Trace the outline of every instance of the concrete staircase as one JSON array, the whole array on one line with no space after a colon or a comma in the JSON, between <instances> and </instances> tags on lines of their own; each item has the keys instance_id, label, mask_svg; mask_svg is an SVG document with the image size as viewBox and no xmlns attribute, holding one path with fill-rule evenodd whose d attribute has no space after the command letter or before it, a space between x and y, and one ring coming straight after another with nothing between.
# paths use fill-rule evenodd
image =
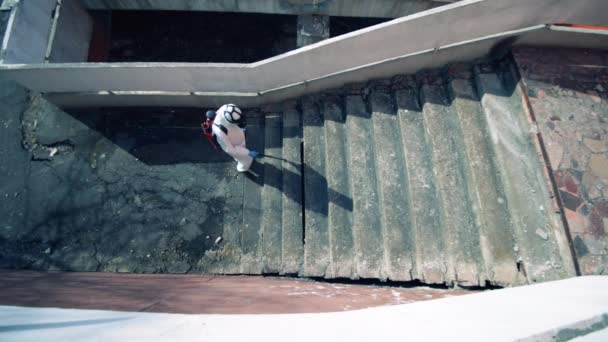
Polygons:
<instances>
[{"instance_id":1,"label":"concrete staircase","mask_svg":"<svg viewBox=\"0 0 608 342\"><path fill-rule=\"evenodd\" d=\"M517 75L508 61L495 64L461 65L439 70L347 87L250 114L248 145L278 159L264 158L252 168L257 177L249 175L245 181L243 222L225 223L224 237L240 251L233 266L221 268L223 273L272 273L331 278L372 278L384 280L483 286L487 284L514 285L559 279L575 275L574 266L563 227L555 210L543 171L544 165L537 152L521 92L517 86Z\"/></svg>"}]
</instances>

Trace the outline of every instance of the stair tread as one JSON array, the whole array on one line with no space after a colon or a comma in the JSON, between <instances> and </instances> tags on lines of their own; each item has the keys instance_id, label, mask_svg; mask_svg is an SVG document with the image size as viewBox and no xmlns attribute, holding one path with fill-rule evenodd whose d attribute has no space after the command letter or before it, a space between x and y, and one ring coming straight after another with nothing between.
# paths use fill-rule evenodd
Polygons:
<instances>
[{"instance_id":1,"label":"stair tread","mask_svg":"<svg viewBox=\"0 0 608 342\"><path fill-rule=\"evenodd\" d=\"M347 116L346 121L349 156L348 164L353 200L353 227L358 275L363 278L371 278L386 279L385 256L383 246L384 242L379 210L373 150L371 148L371 129L370 114L367 110L362 95L347 95L346 100L346 108Z\"/></svg>"},{"instance_id":2,"label":"stair tread","mask_svg":"<svg viewBox=\"0 0 608 342\"><path fill-rule=\"evenodd\" d=\"M295 274L300 272L302 266L303 250L302 196L301 173L300 163L301 157L301 132L300 113L294 108L290 108L285 111L283 115L283 140L282 157L288 161L282 161L283 175L282 220L282 260L281 273L286 274Z\"/></svg>"},{"instance_id":3,"label":"stair tread","mask_svg":"<svg viewBox=\"0 0 608 342\"><path fill-rule=\"evenodd\" d=\"M416 278L428 283L441 283L445 282L446 262L446 256L442 228L440 219L436 189L435 179L429 146L426 141L425 127L421 108L417 100L418 95L415 89L409 88L396 91L396 96L406 168L409 177L408 192L410 199L412 228L416 242Z\"/></svg>"},{"instance_id":4,"label":"stair tread","mask_svg":"<svg viewBox=\"0 0 608 342\"><path fill-rule=\"evenodd\" d=\"M305 99L302 104L303 110L304 160L305 226L304 264L302 275L320 277L325 276L330 261L329 256L329 237L327 217L328 209L328 195L327 182L325 176L325 139L322 131L323 125L323 119L315 101Z\"/></svg>"},{"instance_id":5,"label":"stair tread","mask_svg":"<svg viewBox=\"0 0 608 342\"><path fill-rule=\"evenodd\" d=\"M432 152L438 191L441 204L441 211L448 265L446 279L469 285L479 285L480 281L485 282L485 278L480 269L481 254L478 231L467 190L468 180L466 176L460 129L456 115L446 101L447 97L443 84L436 85L424 84L421 88L421 92L424 98L423 109L423 116Z\"/></svg>"},{"instance_id":6,"label":"stair tread","mask_svg":"<svg viewBox=\"0 0 608 342\"><path fill-rule=\"evenodd\" d=\"M409 202L406 189L403 185L407 184L398 120L391 97L388 93L376 92L370 97L372 112L373 138L376 158L377 180L379 191L379 199L384 237L384 247L386 255L386 264L388 279L396 281L405 281L412 280L415 272L415 243L412 232L412 226L409 215Z\"/></svg>"},{"instance_id":7,"label":"stair tread","mask_svg":"<svg viewBox=\"0 0 608 342\"><path fill-rule=\"evenodd\" d=\"M466 155L472 180L469 184L480 229L480 242L489 280L495 284L515 284L521 282L522 275L517 268L517 257L513 247L515 246L513 227L509 216L503 187L499 178L499 170L496 163L494 152L491 146L491 140L480 103L471 79L454 79L449 83L453 97L452 105L457 113L462 129Z\"/></svg>"},{"instance_id":8,"label":"stair tread","mask_svg":"<svg viewBox=\"0 0 608 342\"><path fill-rule=\"evenodd\" d=\"M267 114L265 118L264 137L265 144L264 149L264 154L275 158L265 157L263 161L264 165L264 186L262 190L262 239L264 251L264 273L279 273L281 269L282 245L282 215L283 177L282 162L278 158L282 158L282 116L278 114L275 113L271 114Z\"/></svg>"},{"instance_id":9,"label":"stair tread","mask_svg":"<svg viewBox=\"0 0 608 342\"><path fill-rule=\"evenodd\" d=\"M328 190L328 219L330 243L330 256L331 262L327 276L334 278L340 277L351 278L356 277L354 254L354 246L352 228L352 214L353 206L348 175L347 162L346 129L344 125L344 115L339 97L323 100L324 125L326 146L325 151L326 175Z\"/></svg>"},{"instance_id":10,"label":"stair tread","mask_svg":"<svg viewBox=\"0 0 608 342\"><path fill-rule=\"evenodd\" d=\"M248 274L261 274L263 269L263 250L261 242L262 234L262 190L264 182L264 168L262 164L255 160L251 167L251 173L245 174L243 187L244 191L243 198L243 221L241 235L241 247L242 251L241 262L241 273ZM263 118L256 117L252 118L248 112L248 127L246 133L248 148L260 151L264 151L264 139Z\"/></svg>"}]
</instances>

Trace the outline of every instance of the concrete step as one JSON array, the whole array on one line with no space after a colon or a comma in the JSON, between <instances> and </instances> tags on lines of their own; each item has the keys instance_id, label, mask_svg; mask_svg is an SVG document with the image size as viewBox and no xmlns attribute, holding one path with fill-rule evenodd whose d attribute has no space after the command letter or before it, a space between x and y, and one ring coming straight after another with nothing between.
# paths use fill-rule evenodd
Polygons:
<instances>
[{"instance_id":1,"label":"concrete step","mask_svg":"<svg viewBox=\"0 0 608 342\"><path fill-rule=\"evenodd\" d=\"M302 275L320 277L325 276L330 262L329 251L330 250L328 224L328 190L326 177L325 148L324 120L314 99L309 98L302 100L302 117L304 144L304 208L305 228L304 263Z\"/></svg>"},{"instance_id":2,"label":"concrete step","mask_svg":"<svg viewBox=\"0 0 608 342\"><path fill-rule=\"evenodd\" d=\"M264 138L265 144L263 153L272 157L267 157L263 158L264 168L264 185L262 191L262 243L264 254L264 262L263 273L280 273L282 264L282 215L283 195L284 191L283 186L283 168L282 161L275 158L282 158L282 145L283 139L282 124L282 115L279 113L270 113L265 116Z\"/></svg>"},{"instance_id":3,"label":"concrete step","mask_svg":"<svg viewBox=\"0 0 608 342\"><path fill-rule=\"evenodd\" d=\"M574 275L572 260L566 255L560 254L554 231L562 228L552 213L547 212L552 208L543 173L543 169L532 139L531 127L527 119L522 97L514 83L504 83L495 66L481 65L476 67L476 80L482 105L500 170L501 181L504 185L506 200L513 225L516 241L515 249L521 257L520 267L525 271L529 283L559 279Z\"/></svg>"},{"instance_id":4,"label":"concrete step","mask_svg":"<svg viewBox=\"0 0 608 342\"><path fill-rule=\"evenodd\" d=\"M285 274L298 274L301 270L303 259L303 224L302 201L301 148L302 127L301 124L300 112L293 106L296 104L289 104L283 113L282 142L282 156L286 161L282 161L283 179L282 216L282 264L280 273Z\"/></svg>"},{"instance_id":5,"label":"concrete step","mask_svg":"<svg viewBox=\"0 0 608 342\"><path fill-rule=\"evenodd\" d=\"M266 154L287 160L265 158L255 163L252 170L258 177L248 176L243 186L245 205L240 244L234 249L242 252L239 271L245 273L274 273L327 278L368 278L398 281L418 280L431 284L457 284L467 286L484 286L487 282L507 286L562 278L573 274L572 261L563 251L558 233L561 227L553 214L546 212L551 205L540 162L534 148L520 93L514 88L509 88L497 70L480 67L474 73L471 66L453 66L445 70L351 86L336 91L270 107L258 123L250 126L248 143ZM224 222L226 245L232 245L232 221L238 220L227 215ZM219 271L233 273L232 258L223 256Z\"/></svg>"},{"instance_id":6,"label":"concrete step","mask_svg":"<svg viewBox=\"0 0 608 342\"><path fill-rule=\"evenodd\" d=\"M418 93L416 85L412 78L406 77L397 81L399 88L395 92L401 137L408 183L405 185L410 203L410 217L416 249L415 254L416 266L413 277L427 283L443 283L445 279L447 255L445 249L436 189L436 183L427 135L421 108L418 99Z\"/></svg>"},{"instance_id":7,"label":"concrete step","mask_svg":"<svg viewBox=\"0 0 608 342\"><path fill-rule=\"evenodd\" d=\"M451 68L450 75L449 89L451 96L451 105L456 113L462 129L465 155L468 162L470 174L470 180L468 188L479 229L479 237L486 275L492 283L501 285L516 284L526 280L522 278L523 273L519 272L517 266L517 254L514 249L515 244L513 229L505 199L504 188L501 182L495 154L492 148L492 142L475 87L472 79L473 75L470 65Z\"/></svg>"},{"instance_id":8,"label":"concrete step","mask_svg":"<svg viewBox=\"0 0 608 342\"><path fill-rule=\"evenodd\" d=\"M241 263L241 273L246 274L261 274L263 270L263 254L264 250L261 242L263 233L262 224L262 190L264 183L264 165L255 160L251 167L251 172L245 175L244 183L243 210L243 221L241 235L241 246L242 250ZM248 125L246 133L247 144L249 148L257 151L264 151L264 117L258 113L248 112Z\"/></svg>"},{"instance_id":9,"label":"concrete step","mask_svg":"<svg viewBox=\"0 0 608 342\"><path fill-rule=\"evenodd\" d=\"M394 100L391 94L390 84L378 84L370 96L372 115L372 132L375 159L380 211L383 230L385 258L385 265L388 279L395 281L405 281L412 280L415 273L415 239L412 229L409 198L407 190L403 185L408 183L405 168L399 123Z\"/></svg>"},{"instance_id":10,"label":"concrete step","mask_svg":"<svg viewBox=\"0 0 608 342\"><path fill-rule=\"evenodd\" d=\"M449 104L443 79L436 75L426 75L422 81L421 94L424 122L433 157L434 170L439 194L442 219L443 237L445 241L445 247L448 254L445 280L449 282L453 281L467 285L478 285L486 280L480 265L481 261L481 253L479 241L479 233L467 188L470 183L463 148L462 132L459 124L457 115Z\"/></svg>"},{"instance_id":11,"label":"concrete step","mask_svg":"<svg viewBox=\"0 0 608 342\"><path fill-rule=\"evenodd\" d=\"M380 215L379 200L377 186L377 177L375 169L375 157L372 136L371 114L367 108L363 96L357 93L346 96L346 118L347 140L349 148L348 165L353 201L353 227L354 241L356 253L357 271L359 277L383 279L387 279L385 250L384 247L384 237Z\"/></svg>"},{"instance_id":12,"label":"concrete step","mask_svg":"<svg viewBox=\"0 0 608 342\"><path fill-rule=\"evenodd\" d=\"M324 114L324 137L326 144L325 152L326 176L328 192L328 224L330 244L330 265L326 276L332 278L342 277L347 278L357 278L355 255L352 226L353 202L350 187L347 154L345 115L343 108L343 99L338 96L326 96L322 102L322 110Z\"/></svg>"}]
</instances>

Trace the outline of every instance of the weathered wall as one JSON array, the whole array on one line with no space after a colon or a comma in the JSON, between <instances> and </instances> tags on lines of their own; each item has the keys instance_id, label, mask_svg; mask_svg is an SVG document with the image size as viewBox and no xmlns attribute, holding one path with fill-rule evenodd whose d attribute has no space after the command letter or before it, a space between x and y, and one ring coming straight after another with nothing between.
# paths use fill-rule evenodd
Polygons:
<instances>
[{"instance_id":1,"label":"weathered wall","mask_svg":"<svg viewBox=\"0 0 608 342\"><path fill-rule=\"evenodd\" d=\"M608 70L608 51L524 48L516 50L514 54L527 91L533 113L536 117L563 206L572 237L573 243L583 274L608 274Z\"/></svg>"}]
</instances>

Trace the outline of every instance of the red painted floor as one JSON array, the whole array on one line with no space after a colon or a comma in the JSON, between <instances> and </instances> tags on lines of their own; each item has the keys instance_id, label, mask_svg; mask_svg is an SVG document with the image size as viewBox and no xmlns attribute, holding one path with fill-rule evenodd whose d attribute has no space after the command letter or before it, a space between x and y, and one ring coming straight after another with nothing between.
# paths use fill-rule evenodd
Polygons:
<instances>
[{"instance_id":1,"label":"red painted floor","mask_svg":"<svg viewBox=\"0 0 608 342\"><path fill-rule=\"evenodd\" d=\"M151 274L87 273L18 271L0 270L0 305L40 307L50 307L109 310L201 314L250 314L327 312L359 309L384 305L401 304L471 293L467 291L423 288L405 288L336 284L284 278L269 278L258 276L163 275Z\"/></svg>"}]
</instances>

